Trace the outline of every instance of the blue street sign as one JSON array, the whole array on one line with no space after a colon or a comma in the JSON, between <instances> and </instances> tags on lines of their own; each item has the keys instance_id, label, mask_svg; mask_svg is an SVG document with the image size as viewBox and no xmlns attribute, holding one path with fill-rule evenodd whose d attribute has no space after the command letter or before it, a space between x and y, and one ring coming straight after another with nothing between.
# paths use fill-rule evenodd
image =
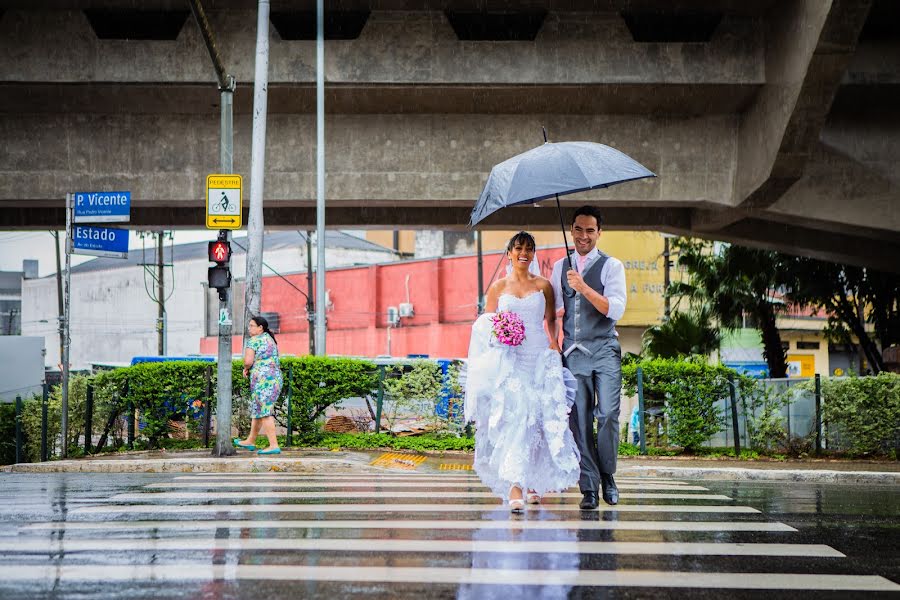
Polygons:
<instances>
[{"instance_id":1,"label":"blue street sign","mask_svg":"<svg viewBox=\"0 0 900 600\"><path fill-rule=\"evenodd\" d=\"M130 192L75 192L74 197L74 210L73 223L97 223L128 222L130 218L130 208L131 196Z\"/></svg>"},{"instance_id":2,"label":"blue street sign","mask_svg":"<svg viewBox=\"0 0 900 600\"><path fill-rule=\"evenodd\" d=\"M72 238L72 252L77 254L116 258L127 258L128 250L129 233L127 229L87 226L74 226Z\"/></svg>"}]
</instances>

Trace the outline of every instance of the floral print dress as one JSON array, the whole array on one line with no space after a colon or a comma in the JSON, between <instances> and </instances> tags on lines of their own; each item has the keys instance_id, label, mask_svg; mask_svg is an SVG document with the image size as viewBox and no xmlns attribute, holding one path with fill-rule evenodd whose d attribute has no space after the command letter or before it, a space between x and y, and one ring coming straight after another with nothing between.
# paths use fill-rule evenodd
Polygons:
<instances>
[{"instance_id":1,"label":"floral print dress","mask_svg":"<svg viewBox=\"0 0 900 600\"><path fill-rule=\"evenodd\" d=\"M247 342L246 347L254 351L255 355L253 364L250 370L250 383L251 395L250 412L252 418L260 418L272 416L275 404L280 394L283 383L283 379L278 360L279 356L277 347L270 335L263 333L263 334L251 337Z\"/></svg>"}]
</instances>

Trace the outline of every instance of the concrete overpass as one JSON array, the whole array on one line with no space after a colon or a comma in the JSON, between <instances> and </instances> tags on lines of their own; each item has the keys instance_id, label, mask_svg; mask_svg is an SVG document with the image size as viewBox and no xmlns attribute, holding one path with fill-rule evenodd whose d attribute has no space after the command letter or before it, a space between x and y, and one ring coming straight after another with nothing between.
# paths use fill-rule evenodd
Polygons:
<instances>
[{"instance_id":1,"label":"concrete overpass","mask_svg":"<svg viewBox=\"0 0 900 600\"><path fill-rule=\"evenodd\" d=\"M657 230L696 235L900 271L900 33L900 8L890 0L530 0L515 3L484 0L375 0L329 2L326 61L328 223L330 227L462 229L491 165L538 144L543 124L553 140L582 139L604 142L631 154L660 177L566 199L571 206L591 201L604 206L608 228ZM202 227L205 176L218 170L218 94L208 57L186 2L171 0L9 0L0 20L0 229L56 228L64 224L63 198L68 190L131 189L134 228ZM307 228L315 223L314 2L272 0L266 201L266 226ZM205 4L227 68L240 83L235 98L235 167L249 185L252 88L257 11L253 0L209 0ZM487 220L485 227L551 229L558 223L553 207L507 209Z\"/></svg>"}]
</instances>

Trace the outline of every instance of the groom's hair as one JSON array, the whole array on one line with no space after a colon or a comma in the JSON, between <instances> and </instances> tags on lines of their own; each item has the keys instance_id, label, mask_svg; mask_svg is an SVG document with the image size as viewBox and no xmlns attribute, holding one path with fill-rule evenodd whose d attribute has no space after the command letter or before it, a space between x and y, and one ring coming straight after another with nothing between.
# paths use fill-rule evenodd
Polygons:
<instances>
[{"instance_id":1,"label":"groom's hair","mask_svg":"<svg viewBox=\"0 0 900 600\"><path fill-rule=\"evenodd\" d=\"M524 231L520 231L513 236L509 241L507 248L507 251L511 251L517 244L521 244L526 247L530 247L532 250L536 249L536 243L534 237L529 233Z\"/></svg>"},{"instance_id":2,"label":"groom's hair","mask_svg":"<svg viewBox=\"0 0 900 600\"><path fill-rule=\"evenodd\" d=\"M580 216L591 216L595 218L597 222L598 228L602 227L603 220L600 211L595 207L588 205L584 205L576 210L572 218L572 222L573 226L576 218Z\"/></svg>"}]
</instances>

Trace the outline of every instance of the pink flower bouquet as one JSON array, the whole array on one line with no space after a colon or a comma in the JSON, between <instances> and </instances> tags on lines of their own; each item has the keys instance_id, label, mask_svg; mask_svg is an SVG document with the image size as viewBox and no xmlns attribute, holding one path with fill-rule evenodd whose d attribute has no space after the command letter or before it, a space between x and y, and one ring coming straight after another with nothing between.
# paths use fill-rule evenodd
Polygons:
<instances>
[{"instance_id":1,"label":"pink flower bouquet","mask_svg":"<svg viewBox=\"0 0 900 600\"><path fill-rule=\"evenodd\" d=\"M525 327L521 318L517 313L509 311L501 311L492 317L492 335L501 343L510 346L518 346L525 340Z\"/></svg>"}]
</instances>

